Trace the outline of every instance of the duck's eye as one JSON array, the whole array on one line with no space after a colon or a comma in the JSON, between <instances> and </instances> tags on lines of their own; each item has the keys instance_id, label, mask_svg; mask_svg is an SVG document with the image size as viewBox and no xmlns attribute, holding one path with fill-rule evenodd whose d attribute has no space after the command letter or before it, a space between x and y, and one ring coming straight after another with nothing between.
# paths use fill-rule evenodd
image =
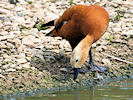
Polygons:
<instances>
[{"instance_id":1,"label":"duck's eye","mask_svg":"<svg viewBox=\"0 0 133 100\"><path fill-rule=\"evenodd\" d=\"M75 62L78 62L80 60L76 59Z\"/></svg>"}]
</instances>

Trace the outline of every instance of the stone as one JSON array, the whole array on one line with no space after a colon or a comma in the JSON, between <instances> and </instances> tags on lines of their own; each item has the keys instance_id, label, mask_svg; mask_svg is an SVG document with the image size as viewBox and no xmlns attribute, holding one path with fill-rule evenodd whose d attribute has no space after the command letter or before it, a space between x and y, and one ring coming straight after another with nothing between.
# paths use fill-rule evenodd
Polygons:
<instances>
[{"instance_id":1,"label":"stone","mask_svg":"<svg viewBox=\"0 0 133 100\"><path fill-rule=\"evenodd\" d=\"M0 29L2 29L4 25L0 22Z\"/></svg>"},{"instance_id":2,"label":"stone","mask_svg":"<svg viewBox=\"0 0 133 100\"><path fill-rule=\"evenodd\" d=\"M105 46L99 46L95 48L97 49L96 50L101 52L102 51L106 50L108 48Z\"/></svg>"},{"instance_id":3,"label":"stone","mask_svg":"<svg viewBox=\"0 0 133 100\"><path fill-rule=\"evenodd\" d=\"M16 69L10 68L5 70L7 72L12 72L16 71Z\"/></svg>"},{"instance_id":4,"label":"stone","mask_svg":"<svg viewBox=\"0 0 133 100\"><path fill-rule=\"evenodd\" d=\"M17 38L10 40L8 38L8 42L9 42L15 45L15 47L17 47L18 48L21 44L21 40Z\"/></svg>"},{"instance_id":5,"label":"stone","mask_svg":"<svg viewBox=\"0 0 133 100\"><path fill-rule=\"evenodd\" d=\"M11 64L10 67L12 68L14 68L18 65L14 64Z\"/></svg>"},{"instance_id":6,"label":"stone","mask_svg":"<svg viewBox=\"0 0 133 100\"><path fill-rule=\"evenodd\" d=\"M109 59L102 59L102 62L107 65L111 65L111 63Z\"/></svg>"},{"instance_id":7,"label":"stone","mask_svg":"<svg viewBox=\"0 0 133 100\"><path fill-rule=\"evenodd\" d=\"M3 36L8 35L10 34L6 31L2 31L1 33L0 31L0 36Z\"/></svg>"},{"instance_id":8,"label":"stone","mask_svg":"<svg viewBox=\"0 0 133 100\"><path fill-rule=\"evenodd\" d=\"M10 11L6 9L0 8L0 14L5 14L10 13Z\"/></svg>"},{"instance_id":9,"label":"stone","mask_svg":"<svg viewBox=\"0 0 133 100\"><path fill-rule=\"evenodd\" d=\"M58 70L65 72L67 72L67 68L61 68Z\"/></svg>"},{"instance_id":10,"label":"stone","mask_svg":"<svg viewBox=\"0 0 133 100\"><path fill-rule=\"evenodd\" d=\"M0 41L1 41L13 38L13 37L10 36L10 35L6 35L4 36L0 36Z\"/></svg>"},{"instance_id":11,"label":"stone","mask_svg":"<svg viewBox=\"0 0 133 100\"><path fill-rule=\"evenodd\" d=\"M0 75L0 78L6 79L5 76L4 77L1 73Z\"/></svg>"},{"instance_id":12,"label":"stone","mask_svg":"<svg viewBox=\"0 0 133 100\"><path fill-rule=\"evenodd\" d=\"M18 6L13 9L17 12L24 11L26 10L26 8L19 6Z\"/></svg>"},{"instance_id":13,"label":"stone","mask_svg":"<svg viewBox=\"0 0 133 100\"><path fill-rule=\"evenodd\" d=\"M26 58L25 53L20 53L18 57L21 58L25 58L25 56Z\"/></svg>"},{"instance_id":14,"label":"stone","mask_svg":"<svg viewBox=\"0 0 133 100\"><path fill-rule=\"evenodd\" d=\"M0 20L4 22L6 22L10 21L10 18L6 16L0 16Z\"/></svg>"},{"instance_id":15,"label":"stone","mask_svg":"<svg viewBox=\"0 0 133 100\"><path fill-rule=\"evenodd\" d=\"M21 59L17 59L15 60L19 63L17 64L23 64L27 62L28 61L24 58L19 58Z\"/></svg>"},{"instance_id":16,"label":"stone","mask_svg":"<svg viewBox=\"0 0 133 100\"><path fill-rule=\"evenodd\" d=\"M38 34L38 29L37 28L33 28L29 30L29 34L33 35L37 37L39 37Z\"/></svg>"},{"instance_id":17,"label":"stone","mask_svg":"<svg viewBox=\"0 0 133 100\"><path fill-rule=\"evenodd\" d=\"M30 64L28 63L24 64L21 66L24 68L30 68Z\"/></svg>"},{"instance_id":18,"label":"stone","mask_svg":"<svg viewBox=\"0 0 133 100\"><path fill-rule=\"evenodd\" d=\"M46 61L45 60L42 54L36 54L35 56L41 59L42 62Z\"/></svg>"},{"instance_id":19,"label":"stone","mask_svg":"<svg viewBox=\"0 0 133 100\"><path fill-rule=\"evenodd\" d=\"M36 36L29 35L31 36L27 36L22 39L22 44L29 46L34 46L34 44L38 43L42 43L42 41L40 39L36 38L34 37Z\"/></svg>"},{"instance_id":20,"label":"stone","mask_svg":"<svg viewBox=\"0 0 133 100\"><path fill-rule=\"evenodd\" d=\"M11 59L12 57L6 54L3 54L3 58L6 59Z\"/></svg>"}]
</instances>

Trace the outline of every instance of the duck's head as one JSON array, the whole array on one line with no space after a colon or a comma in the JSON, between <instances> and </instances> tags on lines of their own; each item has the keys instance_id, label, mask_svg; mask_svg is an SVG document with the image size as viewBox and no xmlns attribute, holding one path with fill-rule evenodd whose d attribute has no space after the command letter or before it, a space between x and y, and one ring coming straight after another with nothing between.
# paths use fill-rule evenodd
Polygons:
<instances>
[{"instance_id":1,"label":"duck's head","mask_svg":"<svg viewBox=\"0 0 133 100\"><path fill-rule=\"evenodd\" d=\"M89 50L90 50L90 46L88 42L87 44L83 39L74 49L71 55L70 62L72 66L72 67L74 70L74 80L77 78L78 74L79 73L81 68L85 61L88 56Z\"/></svg>"}]
</instances>

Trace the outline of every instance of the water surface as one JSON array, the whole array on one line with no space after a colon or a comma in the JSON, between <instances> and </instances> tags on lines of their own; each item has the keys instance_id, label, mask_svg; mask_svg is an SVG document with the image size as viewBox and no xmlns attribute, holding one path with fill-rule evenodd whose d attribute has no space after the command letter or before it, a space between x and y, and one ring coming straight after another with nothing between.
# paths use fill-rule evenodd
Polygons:
<instances>
[{"instance_id":1,"label":"water surface","mask_svg":"<svg viewBox=\"0 0 133 100\"><path fill-rule=\"evenodd\" d=\"M29 97L20 97L16 98L0 99L3 100L133 100L133 79L129 79L131 80L127 80L116 82L112 82L109 84L108 84L101 86L88 86L83 88L71 90L56 92L58 93L45 94L41 93L43 94L36 94L35 96Z\"/></svg>"}]
</instances>

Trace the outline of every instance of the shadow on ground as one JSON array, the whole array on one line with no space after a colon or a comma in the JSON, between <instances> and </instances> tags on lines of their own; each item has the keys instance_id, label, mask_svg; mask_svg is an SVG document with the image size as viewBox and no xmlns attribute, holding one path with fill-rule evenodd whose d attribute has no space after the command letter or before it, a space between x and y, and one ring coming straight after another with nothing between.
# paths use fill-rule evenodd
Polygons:
<instances>
[{"instance_id":1,"label":"shadow on ground","mask_svg":"<svg viewBox=\"0 0 133 100\"><path fill-rule=\"evenodd\" d=\"M52 77L52 78L60 80L67 80L73 77L72 73L73 73L72 67L71 67L69 59L71 59L66 55L65 54L61 55L62 54L58 53L51 51L43 51L39 54L40 53L35 53L33 57L32 58L31 62L31 66L36 68L40 71L45 72L45 71L50 73Z\"/></svg>"}]
</instances>

